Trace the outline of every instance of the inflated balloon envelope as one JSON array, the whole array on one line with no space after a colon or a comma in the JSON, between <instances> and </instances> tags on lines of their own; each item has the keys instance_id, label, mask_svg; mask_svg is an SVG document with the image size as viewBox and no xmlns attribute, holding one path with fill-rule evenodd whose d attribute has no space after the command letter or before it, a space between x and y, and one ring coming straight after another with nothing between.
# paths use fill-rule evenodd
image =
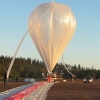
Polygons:
<instances>
[{"instance_id":1,"label":"inflated balloon envelope","mask_svg":"<svg viewBox=\"0 0 100 100\"><path fill-rule=\"evenodd\" d=\"M48 73L51 73L55 65L61 56L69 42L73 35L76 27L76 20L74 15L69 7L65 5L53 2L49 3L45 3L38 6L35 9L31 14L29 18L28 26L30 29L29 28L30 35L40 55L44 62L47 69Z\"/></svg>"}]
</instances>

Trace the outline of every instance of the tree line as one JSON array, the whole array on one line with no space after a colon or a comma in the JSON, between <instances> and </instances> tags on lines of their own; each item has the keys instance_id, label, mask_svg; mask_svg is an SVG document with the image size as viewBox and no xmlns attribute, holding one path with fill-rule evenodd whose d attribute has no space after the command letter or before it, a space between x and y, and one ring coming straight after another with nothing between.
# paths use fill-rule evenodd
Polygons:
<instances>
[{"instance_id":1,"label":"tree line","mask_svg":"<svg viewBox=\"0 0 100 100\"><path fill-rule=\"evenodd\" d=\"M13 78L13 79L17 77L22 78L42 78L42 73L47 73L46 67L45 66L43 62L44 61L40 61L35 59L27 58L27 59L20 57L19 57L20 58L15 58L15 60L10 73L9 78ZM75 78L80 79L82 79L87 76L91 76L95 79L100 79L100 71L99 69L97 70L93 68L84 67L79 64L80 65L74 65L76 64L72 65L66 64L66 66L69 70L69 71L75 75ZM11 62L12 58L13 57L7 56L0 56L0 77L3 77L3 75L5 71L6 70L7 70ZM62 72L63 74L63 78L66 79L71 78L71 76L66 70L64 67L65 66L61 63L57 63L54 68L54 69L52 70L57 72L58 70Z\"/></svg>"}]
</instances>

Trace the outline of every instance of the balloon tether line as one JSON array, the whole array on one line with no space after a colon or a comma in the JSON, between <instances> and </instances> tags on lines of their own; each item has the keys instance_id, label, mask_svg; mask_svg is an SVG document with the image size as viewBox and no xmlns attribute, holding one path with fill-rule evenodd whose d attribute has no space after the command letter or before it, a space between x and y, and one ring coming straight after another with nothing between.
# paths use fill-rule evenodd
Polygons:
<instances>
[{"instance_id":1,"label":"balloon tether line","mask_svg":"<svg viewBox=\"0 0 100 100\"><path fill-rule=\"evenodd\" d=\"M62 55L62 61L64 66L68 73L72 75L74 77L76 76L70 72L66 66L63 59L63 53Z\"/></svg>"}]
</instances>

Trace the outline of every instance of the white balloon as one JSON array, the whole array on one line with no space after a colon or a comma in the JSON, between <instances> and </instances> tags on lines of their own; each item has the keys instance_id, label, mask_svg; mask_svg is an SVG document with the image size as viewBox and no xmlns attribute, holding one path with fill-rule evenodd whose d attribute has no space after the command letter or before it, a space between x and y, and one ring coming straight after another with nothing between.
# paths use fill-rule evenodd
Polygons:
<instances>
[{"instance_id":1,"label":"white balloon","mask_svg":"<svg viewBox=\"0 0 100 100\"><path fill-rule=\"evenodd\" d=\"M29 18L28 27L30 28L29 33L30 31L30 35L41 57L42 58L49 73L52 72L53 69L55 65L64 51L69 42L73 35L76 28L76 20L74 15L69 7L65 5L56 3L54 2L50 2L52 3L45 3L38 6L36 8L31 14Z\"/></svg>"}]
</instances>

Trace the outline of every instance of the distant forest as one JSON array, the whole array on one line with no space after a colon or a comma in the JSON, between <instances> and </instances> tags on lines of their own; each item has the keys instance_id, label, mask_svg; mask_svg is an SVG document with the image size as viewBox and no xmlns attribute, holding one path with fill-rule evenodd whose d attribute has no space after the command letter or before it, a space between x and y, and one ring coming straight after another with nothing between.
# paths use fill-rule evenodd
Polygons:
<instances>
[{"instance_id":1,"label":"distant forest","mask_svg":"<svg viewBox=\"0 0 100 100\"><path fill-rule=\"evenodd\" d=\"M42 73L47 73L47 71L45 66L43 62L35 59L27 58L27 59L20 57L21 58L16 58L12 67L9 77L14 79L17 75L18 78L42 78ZM93 68L84 67L79 64L78 66L74 65L74 66L72 65L66 64L66 66L69 70L71 72L77 77L74 78L78 79L82 79L87 76L91 76L95 79L100 79L100 71L99 69L97 70ZM12 59L12 57L2 56L0 56L0 77L3 77L3 75L5 71L6 70L7 70L9 66ZM70 79L71 77L71 76L66 70L64 67L65 66L61 63L57 63L54 68L53 71L62 70L64 80L65 79Z\"/></svg>"}]
</instances>

